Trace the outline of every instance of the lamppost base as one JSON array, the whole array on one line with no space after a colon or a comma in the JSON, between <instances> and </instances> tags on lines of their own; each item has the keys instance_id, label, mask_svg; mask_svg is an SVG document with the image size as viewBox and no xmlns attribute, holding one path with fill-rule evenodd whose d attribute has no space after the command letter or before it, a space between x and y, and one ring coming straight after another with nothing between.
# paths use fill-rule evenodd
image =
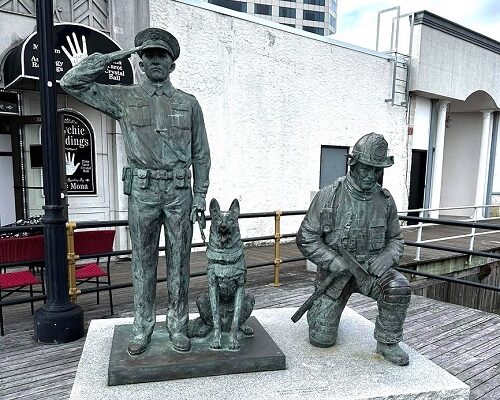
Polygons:
<instances>
[{"instance_id":1,"label":"lamppost base","mask_svg":"<svg viewBox=\"0 0 500 400\"><path fill-rule=\"evenodd\" d=\"M66 343L78 340L84 336L84 320L82 307L74 304L63 310L51 310L45 306L35 311L34 320L34 326L35 340L40 343L55 344Z\"/></svg>"}]
</instances>

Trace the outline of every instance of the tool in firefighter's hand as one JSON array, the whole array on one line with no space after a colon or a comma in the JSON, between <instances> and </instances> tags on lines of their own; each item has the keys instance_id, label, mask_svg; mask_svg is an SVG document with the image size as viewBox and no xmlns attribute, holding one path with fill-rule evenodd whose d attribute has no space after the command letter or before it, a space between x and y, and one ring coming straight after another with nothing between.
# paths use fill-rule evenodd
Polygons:
<instances>
[{"instance_id":1,"label":"tool in firefighter's hand","mask_svg":"<svg viewBox=\"0 0 500 400\"><path fill-rule=\"evenodd\" d=\"M311 308L315 300L317 300L328 288L332 283L337 274L331 272L330 273L323 282L296 312L291 318L293 322L297 322L303 315L307 311ZM353 256L342 247L336 247L335 249L340 253L348 269L356 279L358 285L362 285L365 280L369 277L369 274L363 266L355 260Z\"/></svg>"},{"instance_id":2,"label":"tool in firefighter's hand","mask_svg":"<svg viewBox=\"0 0 500 400\"><path fill-rule=\"evenodd\" d=\"M346 250L339 246L335 248L342 256L345 263L348 269L356 279L358 285L361 285L370 275L366 269Z\"/></svg>"},{"instance_id":3,"label":"tool in firefighter's hand","mask_svg":"<svg viewBox=\"0 0 500 400\"><path fill-rule=\"evenodd\" d=\"M307 300L303 304L294 314L291 318L295 324L303 315L306 312L310 309L315 301L326 291L333 281L336 276L334 273L330 273L323 282Z\"/></svg>"}]
</instances>

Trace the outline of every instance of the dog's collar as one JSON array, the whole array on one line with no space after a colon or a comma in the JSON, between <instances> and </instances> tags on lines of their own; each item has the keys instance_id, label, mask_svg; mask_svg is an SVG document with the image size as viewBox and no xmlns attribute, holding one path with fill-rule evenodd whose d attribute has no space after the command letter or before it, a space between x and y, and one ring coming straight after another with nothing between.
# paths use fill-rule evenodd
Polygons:
<instances>
[{"instance_id":1,"label":"dog's collar","mask_svg":"<svg viewBox=\"0 0 500 400\"><path fill-rule=\"evenodd\" d=\"M244 257L244 252L243 247L239 247L232 251L229 249L217 249L212 247L208 243L206 253L208 260L222 264L229 264L234 263L238 261Z\"/></svg>"}]
</instances>

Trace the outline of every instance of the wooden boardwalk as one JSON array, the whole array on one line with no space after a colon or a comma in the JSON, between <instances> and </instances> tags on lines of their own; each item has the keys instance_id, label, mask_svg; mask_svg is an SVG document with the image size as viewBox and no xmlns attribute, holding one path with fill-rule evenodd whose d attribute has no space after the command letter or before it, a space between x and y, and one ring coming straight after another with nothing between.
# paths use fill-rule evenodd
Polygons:
<instances>
[{"instance_id":1,"label":"wooden boardwalk","mask_svg":"<svg viewBox=\"0 0 500 400\"><path fill-rule=\"evenodd\" d=\"M405 342L430 359L471 386L471 399L500 400L500 316L456 305L448 304L418 296L413 296L405 324ZM0 399L68 399L85 339L62 345L40 345L33 341L33 321L28 304L4 307L6 336L0 338ZM255 268L248 271L248 290L256 296L256 308L299 306L311 294L314 274L306 271L304 261L284 264L281 271L281 286L276 288L268 285L273 279L272 267ZM86 325L94 318L110 318L107 293L102 292L100 305L95 304L95 293L79 297L79 304L84 308ZM374 321L377 313L377 307L375 301L360 295L353 295L348 305L367 318ZM115 317L131 316L132 307L130 287L114 291ZM273 257L272 248L246 248L247 264L270 261ZM112 269L113 284L130 281L130 262L123 261L114 263ZM194 299L206 289L206 277L193 277L190 286L190 309L195 312ZM166 284L159 284L157 294L158 313L165 313ZM192 272L202 271L205 264L204 253L199 252L192 255ZM297 250L294 244L283 246L282 259L297 257ZM165 276L164 264L159 264L159 276Z\"/></svg>"}]
</instances>

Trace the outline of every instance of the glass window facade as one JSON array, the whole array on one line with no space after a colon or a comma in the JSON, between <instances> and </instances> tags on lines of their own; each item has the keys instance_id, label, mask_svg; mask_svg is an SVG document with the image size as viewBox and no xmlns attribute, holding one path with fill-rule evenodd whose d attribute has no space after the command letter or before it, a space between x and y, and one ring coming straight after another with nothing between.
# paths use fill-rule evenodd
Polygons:
<instances>
[{"instance_id":1,"label":"glass window facade","mask_svg":"<svg viewBox=\"0 0 500 400\"><path fill-rule=\"evenodd\" d=\"M296 18L296 9L292 8L284 7L280 7L279 10L279 16L281 17L292 18Z\"/></svg>"},{"instance_id":2,"label":"glass window facade","mask_svg":"<svg viewBox=\"0 0 500 400\"><path fill-rule=\"evenodd\" d=\"M247 3L233 0L209 0L209 3L220 6L237 11L243 12L247 12Z\"/></svg>"},{"instance_id":3,"label":"glass window facade","mask_svg":"<svg viewBox=\"0 0 500 400\"><path fill-rule=\"evenodd\" d=\"M335 0L331 1L330 5L330 9L335 13L337 12L337 2L338 1Z\"/></svg>"},{"instance_id":4,"label":"glass window facade","mask_svg":"<svg viewBox=\"0 0 500 400\"><path fill-rule=\"evenodd\" d=\"M303 30L306 31L314 33L320 35L324 35L324 28L314 27L307 26L303 26Z\"/></svg>"},{"instance_id":5,"label":"glass window facade","mask_svg":"<svg viewBox=\"0 0 500 400\"><path fill-rule=\"evenodd\" d=\"M295 24L281 23L282 24L287 26L294 27L295 29Z\"/></svg>"},{"instance_id":6,"label":"glass window facade","mask_svg":"<svg viewBox=\"0 0 500 400\"><path fill-rule=\"evenodd\" d=\"M272 6L263 4L255 3L254 6L254 12L255 14L266 15L272 15Z\"/></svg>"},{"instance_id":7,"label":"glass window facade","mask_svg":"<svg viewBox=\"0 0 500 400\"><path fill-rule=\"evenodd\" d=\"M330 13L329 18L329 23L332 27L336 27L336 18L332 15Z\"/></svg>"},{"instance_id":8,"label":"glass window facade","mask_svg":"<svg viewBox=\"0 0 500 400\"><path fill-rule=\"evenodd\" d=\"M303 3L306 4L322 6L325 6L325 0L303 0Z\"/></svg>"},{"instance_id":9,"label":"glass window facade","mask_svg":"<svg viewBox=\"0 0 500 400\"><path fill-rule=\"evenodd\" d=\"M308 10L303 10L303 19L306 20L315 21L324 22L325 18L325 14L324 12Z\"/></svg>"}]
</instances>

